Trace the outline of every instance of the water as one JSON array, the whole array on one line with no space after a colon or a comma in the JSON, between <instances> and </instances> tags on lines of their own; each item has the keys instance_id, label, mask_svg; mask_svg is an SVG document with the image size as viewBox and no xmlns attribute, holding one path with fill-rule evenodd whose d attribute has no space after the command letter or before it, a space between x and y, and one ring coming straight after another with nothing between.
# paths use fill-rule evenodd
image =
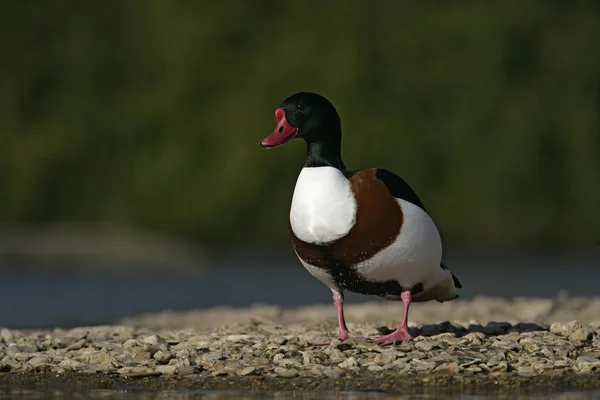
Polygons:
<instances>
[{"instance_id":1,"label":"water","mask_svg":"<svg viewBox=\"0 0 600 400\"><path fill-rule=\"evenodd\" d=\"M328 304L332 301L330 291L313 277L292 256L283 259L243 258L238 257L215 263L203 273L188 274L165 272L144 273L139 270L116 272L114 268L83 273L63 272L58 273L52 269L42 272L19 268L5 269L0 278L0 325L17 328L85 325L109 323L123 317L141 313L165 310L184 310L225 305L245 307L255 303L274 304L290 307L315 304ZM461 297L468 298L480 294L503 297L528 296L554 297L562 290L577 296L595 296L600 294L597 282L600 282L600 255L582 257L562 256L460 258L448 261L462 281L464 288ZM376 297L348 294L347 303L370 301L383 301Z\"/></svg>"}]
</instances>

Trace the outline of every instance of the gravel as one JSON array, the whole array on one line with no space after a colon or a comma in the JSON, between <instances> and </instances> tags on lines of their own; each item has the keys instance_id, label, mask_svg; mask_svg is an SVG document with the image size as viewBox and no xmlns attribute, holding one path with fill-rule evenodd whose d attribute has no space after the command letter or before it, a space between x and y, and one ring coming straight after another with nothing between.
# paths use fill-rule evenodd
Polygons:
<instances>
[{"instance_id":1,"label":"gravel","mask_svg":"<svg viewBox=\"0 0 600 400\"><path fill-rule=\"evenodd\" d=\"M176 379L190 378L195 380L223 378L293 380L309 379L313 381L336 380L346 377L373 377L372 385L382 390L381 376L404 377L430 383L448 382L445 377L456 377L465 381L492 380L497 384L515 379L554 379L559 376L570 378L587 375L600 377L600 321L593 321L593 317L599 318L600 303L598 299L571 299L567 300L521 299L510 301L480 298L472 301L422 305L413 309L410 330L415 337L413 341L382 347L371 341L382 332L389 332L398 322L401 312L399 303L348 305L346 314L352 333L361 336L342 342L337 339L334 307L309 307L291 310L262 306L245 309L222 309L140 316L123 321L122 325L31 331L0 328L0 376L18 373L32 375L97 375L127 378Z\"/></svg>"}]
</instances>

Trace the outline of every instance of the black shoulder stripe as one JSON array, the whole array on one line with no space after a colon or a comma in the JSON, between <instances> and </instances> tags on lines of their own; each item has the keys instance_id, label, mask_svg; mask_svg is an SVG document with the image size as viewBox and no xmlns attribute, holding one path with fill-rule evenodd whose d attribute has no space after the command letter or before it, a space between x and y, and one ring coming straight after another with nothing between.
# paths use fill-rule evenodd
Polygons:
<instances>
[{"instance_id":1,"label":"black shoulder stripe","mask_svg":"<svg viewBox=\"0 0 600 400\"><path fill-rule=\"evenodd\" d=\"M385 184L392 196L409 202L416 205L425 211L426 210L423 204L415 192L406 181L405 181L400 177L385 169L376 168L376 178Z\"/></svg>"}]
</instances>

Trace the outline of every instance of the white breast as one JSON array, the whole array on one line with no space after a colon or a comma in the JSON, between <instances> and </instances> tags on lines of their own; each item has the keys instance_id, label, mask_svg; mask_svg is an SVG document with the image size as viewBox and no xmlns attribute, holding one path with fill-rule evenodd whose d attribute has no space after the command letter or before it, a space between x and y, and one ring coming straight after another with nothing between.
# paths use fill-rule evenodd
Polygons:
<instances>
[{"instance_id":1,"label":"white breast","mask_svg":"<svg viewBox=\"0 0 600 400\"><path fill-rule=\"evenodd\" d=\"M332 167L310 167L302 170L298 178L294 192L290 214L291 227L295 235L301 240L309 243L324 244L346 236L355 223L356 213L356 202L348 180L340 170Z\"/></svg>"}]
</instances>

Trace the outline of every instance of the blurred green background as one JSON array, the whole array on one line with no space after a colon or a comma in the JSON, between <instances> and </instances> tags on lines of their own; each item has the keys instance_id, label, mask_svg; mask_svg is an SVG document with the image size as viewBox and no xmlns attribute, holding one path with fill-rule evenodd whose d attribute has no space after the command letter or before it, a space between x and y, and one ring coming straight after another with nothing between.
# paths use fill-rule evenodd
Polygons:
<instances>
[{"instance_id":1,"label":"blurred green background","mask_svg":"<svg viewBox=\"0 0 600 400\"><path fill-rule=\"evenodd\" d=\"M433 215L447 244L463 249L595 249L600 232L600 3L592 1L421 2L389 1L77 1L4 1L0 3L0 207L0 227L42 227L64 222L88 226L122 226L172 235L213 248L288 250L287 213L297 175L302 166L305 149L300 141L271 152L261 151L256 143L274 129L274 110L285 97L300 90L324 94L336 105L344 123L343 159L350 168L385 167L404 177L415 189Z\"/></svg>"}]
</instances>

